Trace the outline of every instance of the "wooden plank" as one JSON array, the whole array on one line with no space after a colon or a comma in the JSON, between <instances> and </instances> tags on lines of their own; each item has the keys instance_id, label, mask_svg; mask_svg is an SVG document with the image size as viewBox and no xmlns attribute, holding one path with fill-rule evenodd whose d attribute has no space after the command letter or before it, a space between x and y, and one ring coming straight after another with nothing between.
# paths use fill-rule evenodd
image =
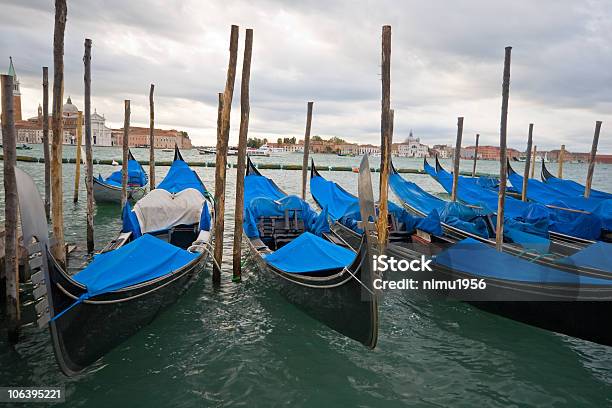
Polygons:
<instances>
[{"instance_id":1,"label":"wooden plank","mask_svg":"<svg viewBox=\"0 0 612 408\"><path fill-rule=\"evenodd\" d=\"M307 103L307 116L305 133L304 144L303 160L302 165L302 199L306 200L307 179L308 169L308 164L310 144L310 138L312 119L313 103L312 101Z\"/></svg>"},{"instance_id":2,"label":"wooden plank","mask_svg":"<svg viewBox=\"0 0 612 408\"><path fill-rule=\"evenodd\" d=\"M530 178L534 178L535 166L536 168L537 160L537 144L533 149L532 162L530 172Z\"/></svg>"},{"instance_id":3,"label":"wooden plank","mask_svg":"<svg viewBox=\"0 0 612 408\"><path fill-rule=\"evenodd\" d=\"M476 170L478 153L479 143L479 134L476 134L475 148L473 162L472 177L476 177Z\"/></svg>"},{"instance_id":4,"label":"wooden plank","mask_svg":"<svg viewBox=\"0 0 612 408\"><path fill-rule=\"evenodd\" d=\"M82 112L79 111L77 118L77 126L76 133L77 133L76 162L74 185L74 189L73 200L74 203L78 202L79 190L80 179L81 155L82 139L83 133L82 135L83 117Z\"/></svg>"},{"instance_id":5,"label":"wooden plank","mask_svg":"<svg viewBox=\"0 0 612 408\"><path fill-rule=\"evenodd\" d=\"M130 100L124 100L124 122L122 150L123 153L122 158L122 179L121 202L121 207L123 208L127 201L128 196L127 194L128 172L128 161L129 139L130 117Z\"/></svg>"},{"instance_id":6,"label":"wooden plank","mask_svg":"<svg viewBox=\"0 0 612 408\"><path fill-rule=\"evenodd\" d=\"M584 197L589 199L591 190L593 174L594 174L595 162L598 145L598 143L602 122L603 121L596 121L596 125L592 145L592 147L589 158L589 163L586 180L585 187Z\"/></svg>"},{"instance_id":7,"label":"wooden plank","mask_svg":"<svg viewBox=\"0 0 612 408\"><path fill-rule=\"evenodd\" d=\"M248 135L249 115L250 111L249 90L250 74L252 53L253 29L247 29L246 31L242 73L241 88L241 117L239 135L236 190L235 213L235 221L233 243L233 281L241 281L241 249L243 230L244 190L244 180L246 168L246 147Z\"/></svg>"},{"instance_id":8,"label":"wooden plank","mask_svg":"<svg viewBox=\"0 0 612 408\"><path fill-rule=\"evenodd\" d=\"M462 139L463 125L464 117L458 117L457 124L456 144L455 147L453 167L453 181L451 195L451 201L457 201L457 192L459 173L460 159Z\"/></svg>"},{"instance_id":9,"label":"wooden plank","mask_svg":"<svg viewBox=\"0 0 612 408\"><path fill-rule=\"evenodd\" d=\"M224 226L225 194L228 142L229 138L231 106L235 81L237 58L239 29L237 25L232 25L231 29L229 50L230 52L225 89L222 98L220 117L218 119L218 136L216 152L215 187L215 217L214 230L215 240L214 257L216 262L213 266L213 284L219 284L221 273L219 267L222 262L224 236L223 238Z\"/></svg>"},{"instance_id":10,"label":"wooden plank","mask_svg":"<svg viewBox=\"0 0 612 408\"><path fill-rule=\"evenodd\" d=\"M66 0L55 0L54 40L53 44L54 66L52 121L51 168L51 209L53 232L56 244L51 247L52 254L61 267L65 267L66 261L64 247L63 189L62 160L63 138L63 100L64 78L64 40L67 12Z\"/></svg>"},{"instance_id":11,"label":"wooden plank","mask_svg":"<svg viewBox=\"0 0 612 408\"><path fill-rule=\"evenodd\" d=\"M558 178L563 178L563 169L565 154L565 145L563 144L560 149L558 160L558 164L557 175Z\"/></svg>"},{"instance_id":12,"label":"wooden plank","mask_svg":"<svg viewBox=\"0 0 612 408\"><path fill-rule=\"evenodd\" d=\"M527 152L525 165L523 177L522 190L522 201L527 201L527 197L528 181L529 174L531 161L532 141L533 131L533 123L530 123L529 126L527 147L526 152Z\"/></svg>"},{"instance_id":13,"label":"wooden plank","mask_svg":"<svg viewBox=\"0 0 612 408\"><path fill-rule=\"evenodd\" d=\"M16 159L16 136L14 103L13 94L13 77L8 75L2 75L0 80L1 88L1 102L2 140L4 160L3 172L5 201L4 205L5 229L4 261L6 292L5 299L6 303L7 331L9 343L17 343L19 335L20 312L19 293L19 278L17 232L18 214L18 197L15 173Z\"/></svg>"},{"instance_id":14,"label":"wooden plank","mask_svg":"<svg viewBox=\"0 0 612 408\"><path fill-rule=\"evenodd\" d=\"M87 246L87 252L90 254L94 252L94 224L93 219L94 207L93 184L93 162L92 141L91 118L91 51L92 43L91 39L86 39L84 45L84 86L85 134L86 168L86 178L87 208L86 218L87 228L86 238Z\"/></svg>"},{"instance_id":15,"label":"wooden plank","mask_svg":"<svg viewBox=\"0 0 612 408\"><path fill-rule=\"evenodd\" d=\"M502 101L500 127L500 178L498 198L497 220L496 231L496 247L498 251L502 250L504 231L504 215L505 197L507 178L507 126L508 108L510 81L511 47L506 47L505 52L503 76L502 89Z\"/></svg>"}]
</instances>

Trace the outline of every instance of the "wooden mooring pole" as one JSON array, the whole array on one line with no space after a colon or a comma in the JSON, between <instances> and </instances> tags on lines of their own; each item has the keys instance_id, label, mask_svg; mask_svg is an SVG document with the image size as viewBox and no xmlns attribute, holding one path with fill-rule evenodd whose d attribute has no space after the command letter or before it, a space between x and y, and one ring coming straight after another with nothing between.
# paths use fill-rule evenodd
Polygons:
<instances>
[{"instance_id":1,"label":"wooden mooring pole","mask_svg":"<svg viewBox=\"0 0 612 408\"><path fill-rule=\"evenodd\" d=\"M304 143L304 147L302 167L302 199L306 201L306 194L307 184L308 164L310 144L310 138L312 119L313 103L312 101L307 103L307 114L305 134Z\"/></svg>"},{"instance_id":2,"label":"wooden mooring pole","mask_svg":"<svg viewBox=\"0 0 612 408\"><path fill-rule=\"evenodd\" d=\"M130 117L130 100L124 100L124 124L122 146L123 150L122 161L122 181L121 204L122 208L124 207L127 201L128 197L127 189L128 177L128 162L129 158L128 154L129 148L129 139Z\"/></svg>"},{"instance_id":3,"label":"wooden mooring pole","mask_svg":"<svg viewBox=\"0 0 612 408\"><path fill-rule=\"evenodd\" d=\"M473 164L472 177L476 177L476 171L478 154L479 142L479 134L476 134L475 149L474 153Z\"/></svg>"},{"instance_id":4,"label":"wooden mooring pole","mask_svg":"<svg viewBox=\"0 0 612 408\"><path fill-rule=\"evenodd\" d=\"M592 147L589 158L589 163L586 180L585 187L584 197L589 198L591 190L593 174L594 174L595 163L599 137L602 123L602 121L596 121L595 130L592 145Z\"/></svg>"},{"instance_id":5,"label":"wooden mooring pole","mask_svg":"<svg viewBox=\"0 0 612 408\"><path fill-rule=\"evenodd\" d=\"M530 170L530 178L534 178L535 166L536 168L537 160L537 146L536 144L533 148L532 162Z\"/></svg>"},{"instance_id":6,"label":"wooden mooring pole","mask_svg":"<svg viewBox=\"0 0 612 408\"><path fill-rule=\"evenodd\" d=\"M248 133L249 115L250 111L249 94L249 88L251 61L252 53L253 33L253 29L247 29L246 31L241 84L241 117L239 135L237 172L236 191L235 214L235 221L233 243L233 281L238 282L241 280L241 249L243 229L244 193L244 181L246 166L246 148Z\"/></svg>"},{"instance_id":7,"label":"wooden mooring pole","mask_svg":"<svg viewBox=\"0 0 612 408\"><path fill-rule=\"evenodd\" d=\"M457 124L456 144L455 146L453 166L453 181L451 195L451 200L456 202L457 198L457 193L459 173L461 150L462 141L463 123L464 117L458 117Z\"/></svg>"},{"instance_id":8,"label":"wooden mooring pole","mask_svg":"<svg viewBox=\"0 0 612 408\"><path fill-rule=\"evenodd\" d=\"M381 154L379 198L379 213L377 229L379 241L382 245L386 245L388 234L388 179L390 167L391 137L391 110L390 106L391 70L391 26L387 25L382 27L382 48L381 57L382 79L381 118Z\"/></svg>"},{"instance_id":9,"label":"wooden mooring pole","mask_svg":"<svg viewBox=\"0 0 612 408\"><path fill-rule=\"evenodd\" d=\"M562 179L563 175L563 168L565 152L565 146L566 145L562 144L559 153L558 162L558 166L557 177Z\"/></svg>"},{"instance_id":10,"label":"wooden mooring pole","mask_svg":"<svg viewBox=\"0 0 612 408\"><path fill-rule=\"evenodd\" d=\"M231 28L229 52L230 52L225 89L223 95L221 116L219 126L216 153L215 186L215 219L214 228L215 242L214 255L215 263L213 266L213 284L220 284L221 273L220 268L223 256L224 228L225 192L227 159L228 143L229 139L231 106L235 81L238 45L239 27L233 24Z\"/></svg>"},{"instance_id":11,"label":"wooden mooring pole","mask_svg":"<svg viewBox=\"0 0 612 408\"><path fill-rule=\"evenodd\" d=\"M150 110L149 137L150 154L149 161L149 169L150 191L154 190L156 185L155 180L155 154L154 149L155 149L154 126L154 84L150 84L149 103Z\"/></svg>"},{"instance_id":12,"label":"wooden mooring pole","mask_svg":"<svg viewBox=\"0 0 612 408\"><path fill-rule=\"evenodd\" d=\"M63 194L62 158L63 138L63 100L64 78L64 39L67 11L66 0L55 0L54 46L53 50L54 60L54 69L52 123L51 168L51 209L53 229L53 233L56 245L52 245L51 252L62 268L66 266L66 259L64 239Z\"/></svg>"},{"instance_id":13,"label":"wooden mooring pole","mask_svg":"<svg viewBox=\"0 0 612 408\"><path fill-rule=\"evenodd\" d=\"M527 201L527 197L528 181L531 162L532 141L533 131L533 123L530 123L529 126L527 146L526 152L526 159L524 171L523 175L522 192L521 197L522 201Z\"/></svg>"},{"instance_id":14,"label":"wooden mooring pole","mask_svg":"<svg viewBox=\"0 0 612 408\"><path fill-rule=\"evenodd\" d=\"M85 39L84 48L85 48L83 61L84 63L84 92L85 136L86 170L86 182L85 180L87 199L87 212L86 216L87 224L87 253L94 253L94 233L93 216L94 208L93 185L93 163L92 140L91 117L91 51L92 43L91 39Z\"/></svg>"},{"instance_id":15,"label":"wooden mooring pole","mask_svg":"<svg viewBox=\"0 0 612 408\"><path fill-rule=\"evenodd\" d=\"M496 231L496 249L501 252L504 239L504 211L507 176L507 126L508 108L510 81L511 47L506 47L505 52L502 89L502 101L500 127L500 178L498 198L497 220Z\"/></svg>"},{"instance_id":16,"label":"wooden mooring pole","mask_svg":"<svg viewBox=\"0 0 612 408\"><path fill-rule=\"evenodd\" d=\"M13 77L8 75L1 75L2 138L4 159L3 167L5 202L5 254L4 263L6 286L6 306L8 337L9 342L13 344L17 343L19 335L20 310L19 295L19 280L17 234L18 210L18 198L15 174L16 158L16 133L14 116L13 85Z\"/></svg>"},{"instance_id":17,"label":"wooden mooring pole","mask_svg":"<svg viewBox=\"0 0 612 408\"><path fill-rule=\"evenodd\" d=\"M43 121L42 125L43 135L42 145L43 149L44 165L45 200L45 213L48 222L50 219L51 194L50 177L50 163L49 140L49 94L48 71L48 67L43 67Z\"/></svg>"},{"instance_id":18,"label":"wooden mooring pole","mask_svg":"<svg viewBox=\"0 0 612 408\"><path fill-rule=\"evenodd\" d=\"M77 136L76 155L74 187L73 202L76 203L78 202L79 191L80 177L80 170L82 157L81 156L82 140L83 134L82 130L83 124L83 116L80 110L77 117L77 125L76 134Z\"/></svg>"}]
</instances>

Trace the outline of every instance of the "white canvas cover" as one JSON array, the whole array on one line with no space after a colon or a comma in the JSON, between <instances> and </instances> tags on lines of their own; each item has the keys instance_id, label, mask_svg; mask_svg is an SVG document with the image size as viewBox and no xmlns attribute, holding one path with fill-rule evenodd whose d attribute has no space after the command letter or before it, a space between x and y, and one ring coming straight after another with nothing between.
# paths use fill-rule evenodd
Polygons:
<instances>
[{"instance_id":1,"label":"white canvas cover","mask_svg":"<svg viewBox=\"0 0 612 408\"><path fill-rule=\"evenodd\" d=\"M133 210L137 218L140 225L141 232L144 233L167 229L173 226L181 224L193 224L199 222L205 199L201 192L193 188L188 188L178 193L174 194L162 189L155 189L148 194L136 203Z\"/></svg>"}]
</instances>

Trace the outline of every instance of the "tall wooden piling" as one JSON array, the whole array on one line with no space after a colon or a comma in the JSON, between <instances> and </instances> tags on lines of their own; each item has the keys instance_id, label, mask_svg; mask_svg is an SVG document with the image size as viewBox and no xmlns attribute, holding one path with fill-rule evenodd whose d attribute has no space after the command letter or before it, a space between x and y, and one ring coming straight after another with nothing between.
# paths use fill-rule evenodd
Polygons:
<instances>
[{"instance_id":1,"label":"tall wooden piling","mask_svg":"<svg viewBox=\"0 0 612 408\"><path fill-rule=\"evenodd\" d=\"M478 154L479 142L479 134L476 134L475 149L474 153L473 162L472 177L476 177L476 171Z\"/></svg>"},{"instance_id":2,"label":"tall wooden piling","mask_svg":"<svg viewBox=\"0 0 612 408\"><path fill-rule=\"evenodd\" d=\"M63 99L64 77L64 39L67 11L66 0L55 0L54 46L53 50L54 62L53 100L52 115L52 134L51 157L51 209L53 229L53 233L56 245L52 245L52 254L63 268L66 264L66 260L64 239L63 194L62 158L63 136Z\"/></svg>"},{"instance_id":3,"label":"tall wooden piling","mask_svg":"<svg viewBox=\"0 0 612 408\"><path fill-rule=\"evenodd\" d=\"M244 181L246 166L246 148L248 133L249 115L250 111L249 92L250 70L252 53L253 29L247 29L246 31L241 84L241 117L239 135L237 172L236 191L235 214L235 221L233 243L233 281L241 281L241 248L243 229L244 191Z\"/></svg>"},{"instance_id":4,"label":"tall wooden piling","mask_svg":"<svg viewBox=\"0 0 612 408\"><path fill-rule=\"evenodd\" d=\"M87 253L94 253L94 235L93 216L94 208L93 185L93 163L92 140L91 117L91 51L92 43L91 39L85 39L84 48L85 48L83 61L84 63L84 93L85 137L86 167L86 176L87 212L86 216L87 222Z\"/></svg>"},{"instance_id":5,"label":"tall wooden piling","mask_svg":"<svg viewBox=\"0 0 612 408\"><path fill-rule=\"evenodd\" d=\"M221 117L216 150L215 189L215 223L214 227L215 241L214 255L215 261L215 265L213 265L213 284L219 284L221 272L219 268L222 262L223 257L225 193L228 141L229 140L231 107L236 73L239 29L237 25L232 25L231 29L229 50L230 52L225 89L223 95Z\"/></svg>"},{"instance_id":6,"label":"tall wooden piling","mask_svg":"<svg viewBox=\"0 0 612 408\"><path fill-rule=\"evenodd\" d=\"M44 165L45 203L45 213L48 222L50 219L51 191L50 180L50 163L49 140L49 94L48 71L48 67L43 67L43 121L42 125L43 135L42 145L43 149Z\"/></svg>"},{"instance_id":7,"label":"tall wooden piling","mask_svg":"<svg viewBox=\"0 0 612 408\"><path fill-rule=\"evenodd\" d=\"M386 244L388 233L388 180L390 165L390 154L391 150L390 141L391 126L390 91L391 79L390 75L391 71L391 26L386 25L382 27L382 45L381 58L382 80L381 117L381 156L379 202L378 233L379 241L382 245Z\"/></svg>"},{"instance_id":8,"label":"tall wooden piling","mask_svg":"<svg viewBox=\"0 0 612 408\"><path fill-rule=\"evenodd\" d=\"M17 185L15 176L16 154L16 133L14 115L13 86L13 77L8 75L1 75L2 140L4 159L3 168L5 200L5 260L4 264L6 285L6 306L8 337L10 344L18 342L20 315L19 290L18 254L17 237L18 205Z\"/></svg>"},{"instance_id":9,"label":"tall wooden piling","mask_svg":"<svg viewBox=\"0 0 612 408\"><path fill-rule=\"evenodd\" d=\"M535 145L533 149L532 162L530 172L530 178L534 178L535 166L536 168L537 160L537 145Z\"/></svg>"},{"instance_id":10,"label":"tall wooden piling","mask_svg":"<svg viewBox=\"0 0 612 408\"><path fill-rule=\"evenodd\" d=\"M522 190L522 195L521 197L522 201L527 201L527 197L528 181L531 162L532 141L533 131L533 123L530 123L529 126L527 146L526 152L526 159L523 177Z\"/></svg>"},{"instance_id":11,"label":"tall wooden piling","mask_svg":"<svg viewBox=\"0 0 612 408\"><path fill-rule=\"evenodd\" d=\"M557 177L562 179L563 175L563 168L565 152L565 145L563 144L560 149L558 160L558 166Z\"/></svg>"},{"instance_id":12,"label":"tall wooden piling","mask_svg":"<svg viewBox=\"0 0 612 408\"><path fill-rule=\"evenodd\" d=\"M459 173L461 150L462 141L463 123L464 117L458 117L457 124L456 144L455 146L453 166L453 181L451 195L451 200L456 202L457 198L457 193Z\"/></svg>"},{"instance_id":13,"label":"tall wooden piling","mask_svg":"<svg viewBox=\"0 0 612 408\"><path fill-rule=\"evenodd\" d=\"M80 110L77 117L77 124L76 135L77 139L76 152L76 163L74 185L73 203L78 202L80 178L81 159L82 160L81 154L83 131L82 133L83 121L83 116Z\"/></svg>"},{"instance_id":14,"label":"tall wooden piling","mask_svg":"<svg viewBox=\"0 0 612 408\"><path fill-rule=\"evenodd\" d=\"M502 89L502 101L500 127L500 178L498 198L497 220L496 231L496 246L497 250L502 251L504 232L504 214L505 198L507 178L507 126L508 108L510 81L511 47L506 47L505 52Z\"/></svg>"},{"instance_id":15,"label":"tall wooden piling","mask_svg":"<svg viewBox=\"0 0 612 408\"><path fill-rule=\"evenodd\" d=\"M602 122L603 121L596 121L595 130L592 145L592 147L589 158L589 163L586 180L585 187L584 197L589 198L591 190L592 182L593 177L599 138Z\"/></svg>"},{"instance_id":16,"label":"tall wooden piling","mask_svg":"<svg viewBox=\"0 0 612 408\"><path fill-rule=\"evenodd\" d=\"M150 154L149 161L149 170L150 190L155 189L155 155L154 151L155 147L154 128L154 84L150 84L149 103L150 110L149 137Z\"/></svg>"},{"instance_id":17,"label":"tall wooden piling","mask_svg":"<svg viewBox=\"0 0 612 408\"><path fill-rule=\"evenodd\" d=\"M305 132L304 145L303 159L302 168L302 199L306 200L307 179L309 154L310 146L310 137L312 120L313 102L311 101L307 103L307 115Z\"/></svg>"},{"instance_id":18,"label":"tall wooden piling","mask_svg":"<svg viewBox=\"0 0 612 408\"><path fill-rule=\"evenodd\" d=\"M122 181L121 204L122 208L124 207L127 201L128 195L127 191L128 177L128 163L129 157L128 153L129 149L129 139L130 117L130 100L124 100L124 124L122 146L123 150L122 161Z\"/></svg>"}]
</instances>

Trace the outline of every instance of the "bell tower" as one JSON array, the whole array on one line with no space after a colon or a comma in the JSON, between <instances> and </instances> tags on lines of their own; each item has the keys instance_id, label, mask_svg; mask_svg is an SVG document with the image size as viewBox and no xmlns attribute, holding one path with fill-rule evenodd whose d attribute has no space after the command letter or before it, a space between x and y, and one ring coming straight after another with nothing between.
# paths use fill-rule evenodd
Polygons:
<instances>
[{"instance_id":1,"label":"bell tower","mask_svg":"<svg viewBox=\"0 0 612 408\"><path fill-rule=\"evenodd\" d=\"M8 57L10 58L10 63L8 73L8 75L13 76L13 83L14 87L13 90L14 112L14 118L15 122L22 121L21 99L21 95L20 90L19 81L17 77L13 63L12 57Z\"/></svg>"}]
</instances>

